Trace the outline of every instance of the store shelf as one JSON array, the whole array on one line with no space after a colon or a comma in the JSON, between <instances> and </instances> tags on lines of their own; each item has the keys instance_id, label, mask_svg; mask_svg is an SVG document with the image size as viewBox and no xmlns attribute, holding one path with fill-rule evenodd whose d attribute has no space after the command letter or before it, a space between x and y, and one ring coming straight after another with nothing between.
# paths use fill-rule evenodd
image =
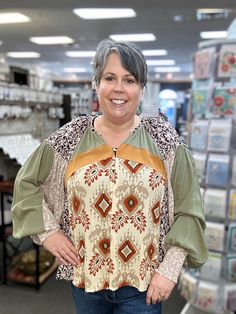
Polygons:
<instances>
[{"instance_id":1,"label":"store shelf","mask_svg":"<svg viewBox=\"0 0 236 314\"><path fill-rule=\"evenodd\" d=\"M37 280L36 275L30 275L26 274L15 267L13 267L8 273L7 275L7 279L14 282L32 285L36 285L37 284ZM44 283L47 279L48 278L54 273L57 268L57 262L55 261L49 269L43 273L39 275L39 283L40 285Z\"/></svg>"}]
</instances>

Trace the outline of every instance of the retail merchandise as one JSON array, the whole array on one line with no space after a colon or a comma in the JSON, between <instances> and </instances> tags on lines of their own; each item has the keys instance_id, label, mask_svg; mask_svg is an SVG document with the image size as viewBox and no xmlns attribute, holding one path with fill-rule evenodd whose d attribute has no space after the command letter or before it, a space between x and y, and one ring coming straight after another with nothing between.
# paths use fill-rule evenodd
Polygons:
<instances>
[{"instance_id":1,"label":"retail merchandise","mask_svg":"<svg viewBox=\"0 0 236 314\"><path fill-rule=\"evenodd\" d=\"M236 82L236 69L235 65L236 55L236 43L232 41L229 43L225 41L202 43L202 49L196 52L194 59L194 73L195 79L193 83L191 107L192 108L191 125L189 135L189 145L193 153L198 173L205 210L206 220L206 236L209 253L209 258L200 270L195 271L186 268L180 279L180 289L182 296L186 298L196 310L196 314L201 312L223 314L232 311L236 312L236 183Z\"/></svg>"}]
</instances>

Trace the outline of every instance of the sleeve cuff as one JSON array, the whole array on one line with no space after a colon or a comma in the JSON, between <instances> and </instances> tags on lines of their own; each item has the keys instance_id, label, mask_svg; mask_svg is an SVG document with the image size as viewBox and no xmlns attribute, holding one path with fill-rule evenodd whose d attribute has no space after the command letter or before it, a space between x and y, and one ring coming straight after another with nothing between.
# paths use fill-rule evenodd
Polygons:
<instances>
[{"instance_id":1,"label":"sleeve cuff","mask_svg":"<svg viewBox=\"0 0 236 314\"><path fill-rule=\"evenodd\" d=\"M187 255L187 251L182 248L175 246L173 246L168 249L163 261L160 265L155 271L161 275L176 283L177 283L178 279L180 273L186 257Z\"/></svg>"},{"instance_id":2,"label":"sleeve cuff","mask_svg":"<svg viewBox=\"0 0 236 314\"><path fill-rule=\"evenodd\" d=\"M31 237L34 243L36 243L38 245L42 245L45 240L49 237L55 233L59 230L61 229L59 228L57 229L56 229L45 232L35 235L32 235Z\"/></svg>"}]
</instances>

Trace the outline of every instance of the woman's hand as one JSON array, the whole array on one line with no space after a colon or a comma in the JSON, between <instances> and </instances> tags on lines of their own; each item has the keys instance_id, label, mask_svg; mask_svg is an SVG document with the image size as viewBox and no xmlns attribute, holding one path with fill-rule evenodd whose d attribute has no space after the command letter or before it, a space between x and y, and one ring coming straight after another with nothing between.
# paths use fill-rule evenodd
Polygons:
<instances>
[{"instance_id":1,"label":"woman's hand","mask_svg":"<svg viewBox=\"0 0 236 314\"><path fill-rule=\"evenodd\" d=\"M158 302L164 301L168 299L176 283L172 281L156 272L153 276L150 283L149 287L147 291L146 300L147 304L155 304Z\"/></svg>"},{"instance_id":2,"label":"woman's hand","mask_svg":"<svg viewBox=\"0 0 236 314\"><path fill-rule=\"evenodd\" d=\"M67 264L71 264L75 266L79 264L79 260L77 254L76 249L72 243L65 235L63 231L59 230L50 236L43 242L43 246L56 257L59 263L69 265Z\"/></svg>"}]
</instances>

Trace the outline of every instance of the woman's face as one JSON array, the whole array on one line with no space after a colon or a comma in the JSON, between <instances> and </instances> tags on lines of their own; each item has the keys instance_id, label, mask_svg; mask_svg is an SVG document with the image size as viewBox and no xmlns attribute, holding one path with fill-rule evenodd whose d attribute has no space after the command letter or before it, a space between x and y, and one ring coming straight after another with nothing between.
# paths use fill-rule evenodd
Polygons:
<instances>
[{"instance_id":1,"label":"woman's face","mask_svg":"<svg viewBox=\"0 0 236 314\"><path fill-rule=\"evenodd\" d=\"M141 86L136 80L132 74L125 69L124 69L118 56L116 53L112 53L109 57L102 76L99 86L97 87L98 99L100 107L102 110L103 116L109 120L115 122L125 122L134 117L136 111L141 99L143 91Z\"/></svg>"}]
</instances>

